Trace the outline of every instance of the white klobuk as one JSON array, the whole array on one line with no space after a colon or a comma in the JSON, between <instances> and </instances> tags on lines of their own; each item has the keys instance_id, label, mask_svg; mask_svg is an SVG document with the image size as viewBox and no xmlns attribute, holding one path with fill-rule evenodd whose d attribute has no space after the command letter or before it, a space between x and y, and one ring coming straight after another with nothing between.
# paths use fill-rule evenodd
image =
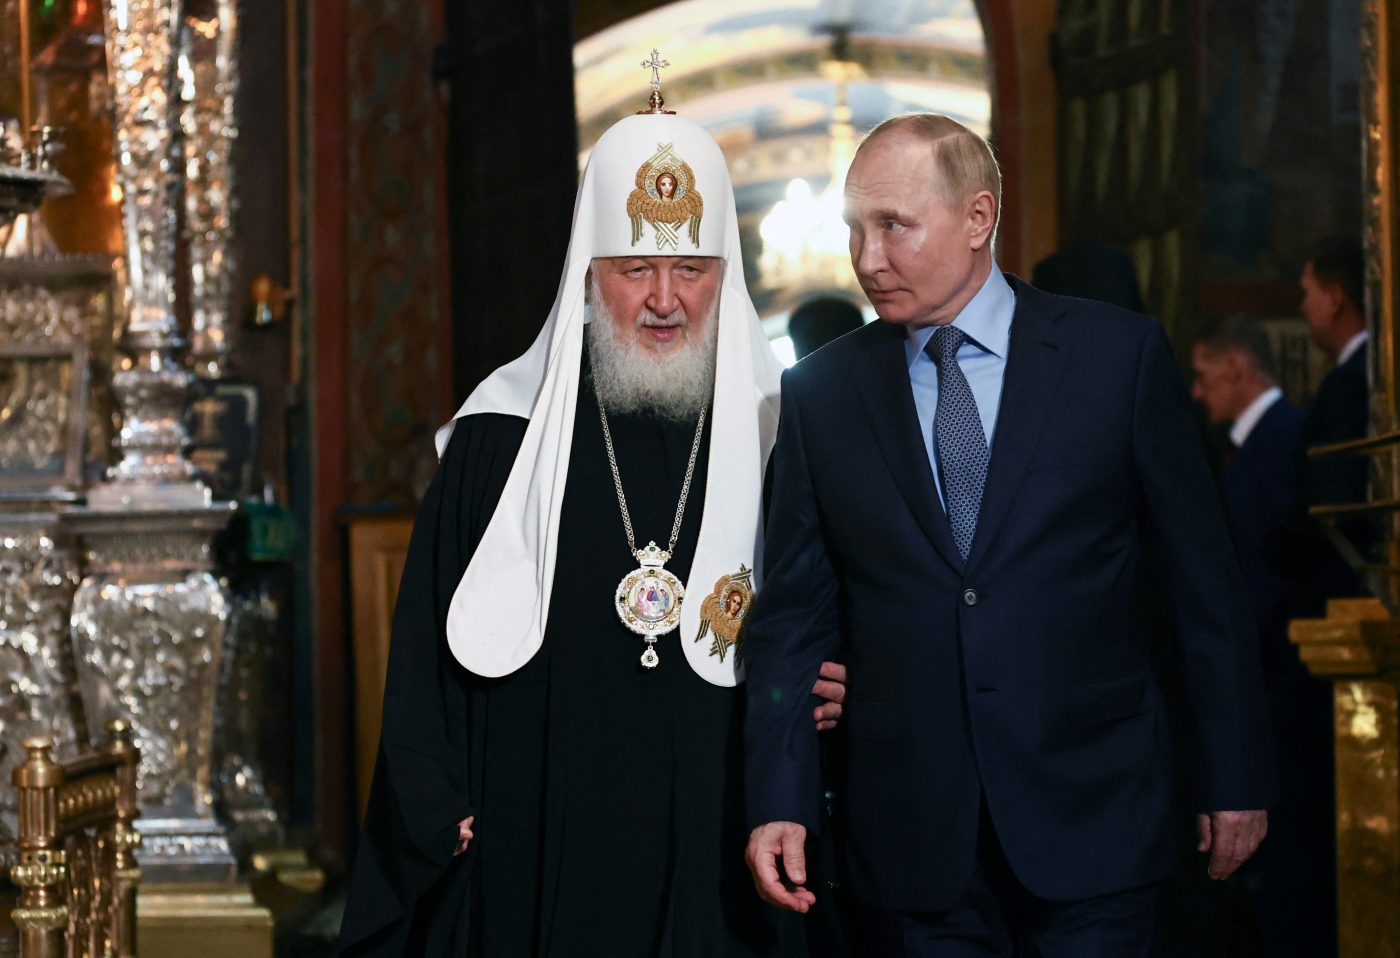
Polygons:
<instances>
[{"instance_id":1,"label":"white klobuk","mask_svg":"<svg viewBox=\"0 0 1400 958\"><path fill-rule=\"evenodd\" d=\"M762 553L762 474L776 434L780 366L763 333L745 285L732 184L720 148L701 127L674 114L644 113L622 119L594 145L577 195L571 239L556 300L540 335L526 353L486 378L436 437L440 455L458 418L492 412L530 420L499 503L453 597L447 621L448 644L457 660L472 673L493 677L509 674L527 663L540 648L549 613L561 509L569 465L584 336L586 275L592 258L622 256L721 256L725 263L719 298L716 368L703 513L679 624L680 643L691 669L713 685L732 686L742 680L742 655L729 644L735 634L733 614L746 615Z\"/></svg>"}]
</instances>

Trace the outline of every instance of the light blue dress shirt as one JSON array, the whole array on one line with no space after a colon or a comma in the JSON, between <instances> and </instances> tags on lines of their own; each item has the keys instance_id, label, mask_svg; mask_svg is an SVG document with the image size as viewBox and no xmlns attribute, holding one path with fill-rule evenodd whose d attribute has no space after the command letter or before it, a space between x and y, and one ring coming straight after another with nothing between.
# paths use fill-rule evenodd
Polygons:
<instances>
[{"instance_id":1,"label":"light blue dress shirt","mask_svg":"<svg viewBox=\"0 0 1400 958\"><path fill-rule=\"evenodd\" d=\"M994 262L981 288L951 323L967 336L959 349L956 358L976 401L989 449L992 443L1002 392L1011 327L1015 309L1015 294ZM923 440L933 471L939 497L943 501L940 473L933 436L938 397L938 367L924 350L938 326L909 327L906 342L908 369Z\"/></svg>"}]
</instances>

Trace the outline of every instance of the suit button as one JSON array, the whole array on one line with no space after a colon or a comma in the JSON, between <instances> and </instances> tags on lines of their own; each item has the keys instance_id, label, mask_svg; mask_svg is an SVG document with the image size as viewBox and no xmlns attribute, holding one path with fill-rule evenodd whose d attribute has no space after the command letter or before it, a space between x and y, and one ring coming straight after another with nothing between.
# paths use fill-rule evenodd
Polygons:
<instances>
[{"instance_id":1,"label":"suit button","mask_svg":"<svg viewBox=\"0 0 1400 958\"><path fill-rule=\"evenodd\" d=\"M979 600L978 593L973 589L969 588L962 593L962 599L965 605L970 606L976 605Z\"/></svg>"}]
</instances>

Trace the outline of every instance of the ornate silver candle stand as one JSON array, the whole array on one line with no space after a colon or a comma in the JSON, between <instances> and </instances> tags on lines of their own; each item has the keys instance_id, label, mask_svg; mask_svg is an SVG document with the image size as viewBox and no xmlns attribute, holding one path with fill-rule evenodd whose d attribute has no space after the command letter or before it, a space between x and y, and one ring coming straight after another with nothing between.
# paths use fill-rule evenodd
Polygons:
<instances>
[{"instance_id":1,"label":"ornate silver candle stand","mask_svg":"<svg viewBox=\"0 0 1400 958\"><path fill-rule=\"evenodd\" d=\"M109 718L120 717L131 721L142 753L138 784L142 817L138 826L145 838L139 857L150 880L232 881L237 869L223 827L214 819L212 787L213 730L221 659L231 606L225 590L213 574L212 538L223 529L233 510L232 503L210 508L112 512L81 508L69 511L66 522L81 538L85 574L73 600L72 625L77 671L90 732L95 736Z\"/></svg>"},{"instance_id":2,"label":"ornate silver candle stand","mask_svg":"<svg viewBox=\"0 0 1400 958\"><path fill-rule=\"evenodd\" d=\"M33 151L24 151L15 140L17 136L4 129L0 129L0 228L8 227L18 215L36 211L46 198L72 193L72 183L54 170L51 163L54 130L47 128L39 131Z\"/></svg>"},{"instance_id":3,"label":"ornate silver candle stand","mask_svg":"<svg viewBox=\"0 0 1400 958\"><path fill-rule=\"evenodd\" d=\"M0 676L0 783L24 757L23 740L36 735L53 739L60 759L73 756L86 738L69 637L69 613L78 578L78 558L71 536L63 526L63 508L79 497L92 443L84 441L99 424L92 415L89 387L90 343L111 335L111 262L98 257L65 257L39 242L34 255L0 256ZM15 792L0 789L0 832L12 833L16 822ZM35 241L48 235L32 210L26 222ZM105 433L100 433L96 448L105 449Z\"/></svg>"},{"instance_id":4,"label":"ornate silver candle stand","mask_svg":"<svg viewBox=\"0 0 1400 958\"><path fill-rule=\"evenodd\" d=\"M270 675L279 611L265 582L257 591L237 596L227 638L217 726L219 743L216 750L217 792L221 809L230 821L231 839L241 859L246 852L281 846L285 837L281 822L267 788L262 739L269 701L265 695Z\"/></svg>"},{"instance_id":5,"label":"ornate silver candle stand","mask_svg":"<svg viewBox=\"0 0 1400 958\"><path fill-rule=\"evenodd\" d=\"M239 81L237 46L239 31L237 0L214 0L204 15L186 15L182 35L183 61L187 66L181 122L184 141L186 180L185 226L190 265L191 335L190 358L195 374L208 380L225 376L230 356L230 312L233 302L232 285L235 274L233 221L235 188L232 154L238 134L237 115Z\"/></svg>"},{"instance_id":6,"label":"ornate silver candle stand","mask_svg":"<svg viewBox=\"0 0 1400 958\"><path fill-rule=\"evenodd\" d=\"M175 359L182 346L175 309L175 280L178 217L184 198L183 154L180 140L179 35L184 5L178 0L107 0L105 12L108 76L113 98L116 179L121 188L127 274L127 318L120 345L125 356L113 373L113 390L121 406L122 422L117 441L122 460L111 470L108 482L89 491L89 505L102 510L187 509L210 505L210 492L194 478L194 470L184 452L188 442L184 414L191 376Z\"/></svg>"},{"instance_id":7,"label":"ornate silver candle stand","mask_svg":"<svg viewBox=\"0 0 1400 958\"><path fill-rule=\"evenodd\" d=\"M86 741L68 634L69 609L78 580L78 561L71 542L61 528L61 515L55 511L0 512L0 778L8 783L11 770L26 758L21 742L33 736L51 737L61 758L72 757ZM0 789L0 834L14 836L17 819L16 796L12 788Z\"/></svg>"}]
</instances>

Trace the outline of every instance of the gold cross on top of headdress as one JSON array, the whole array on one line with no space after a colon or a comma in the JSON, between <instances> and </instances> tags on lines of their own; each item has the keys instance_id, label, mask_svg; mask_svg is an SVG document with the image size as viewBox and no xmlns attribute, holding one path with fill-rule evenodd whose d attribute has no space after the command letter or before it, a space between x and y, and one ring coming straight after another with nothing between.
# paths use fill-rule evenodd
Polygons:
<instances>
[{"instance_id":1,"label":"gold cross on top of headdress","mask_svg":"<svg viewBox=\"0 0 1400 958\"><path fill-rule=\"evenodd\" d=\"M669 61L659 59L659 51L655 48L652 49L650 59L642 61L641 66L644 68L650 69L652 73L651 85L654 92L659 93L661 84L659 71L670 66Z\"/></svg>"}]
</instances>

